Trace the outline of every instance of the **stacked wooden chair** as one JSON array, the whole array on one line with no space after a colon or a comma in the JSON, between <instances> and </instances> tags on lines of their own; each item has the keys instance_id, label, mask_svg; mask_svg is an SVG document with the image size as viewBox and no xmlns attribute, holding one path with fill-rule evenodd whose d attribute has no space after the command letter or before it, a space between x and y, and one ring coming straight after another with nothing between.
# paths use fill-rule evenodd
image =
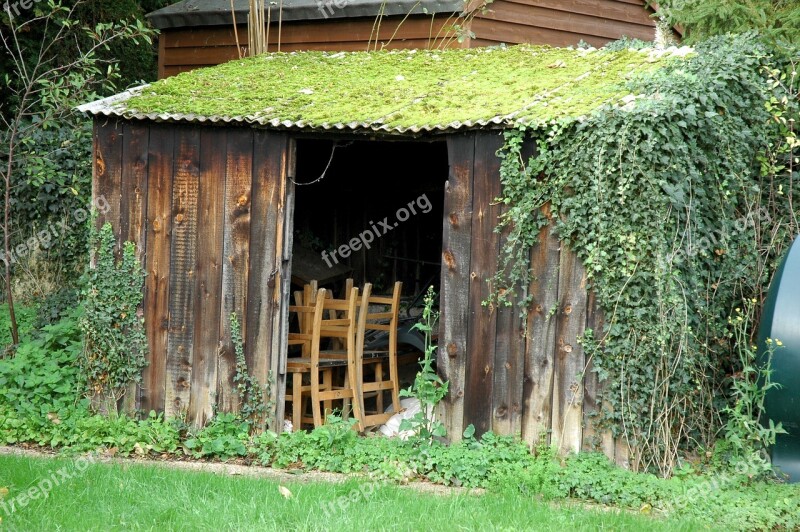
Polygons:
<instances>
[{"instance_id":1,"label":"stacked wooden chair","mask_svg":"<svg viewBox=\"0 0 800 532\"><path fill-rule=\"evenodd\" d=\"M287 359L287 373L291 374L291 389L286 392L286 400L292 407L292 423L297 431L307 422L311 422L316 428L324 423L334 401L342 401L342 411L351 409L359 431L363 431L360 394L357 381L356 358L356 337L358 288L353 288L346 300L329 297L325 288L320 288L313 292L309 289L300 304L290 306L289 311L298 315L299 332L288 333L288 346L300 346L300 356ZM345 351L329 348L331 340L339 340ZM310 401L310 417L305 410L306 401ZM344 375L343 379L334 379L338 370Z\"/></svg>"},{"instance_id":2,"label":"stacked wooden chair","mask_svg":"<svg viewBox=\"0 0 800 532\"><path fill-rule=\"evenodd\" d=\"M352 413L359 431L384 423L395 413L400 411L397 353L397 331L402 283L397 281L390 296L372 294L372 285L366 282L362 289L353 286L352 279L347 279L341 299L335 299L331 292L311 282L300 291L295 292L295 304L288 309L297 317L295 326L299 331L289 333L288 346L299 346L300 356L287 359L287 370L292 376L286 395L287 403L291 405L291 419L296 431L309 422L315 427L323 425L335 402L341 401L342 412ZM386 398L393 404L392 412L384 412Z\"/></svg>"}]
</instances>

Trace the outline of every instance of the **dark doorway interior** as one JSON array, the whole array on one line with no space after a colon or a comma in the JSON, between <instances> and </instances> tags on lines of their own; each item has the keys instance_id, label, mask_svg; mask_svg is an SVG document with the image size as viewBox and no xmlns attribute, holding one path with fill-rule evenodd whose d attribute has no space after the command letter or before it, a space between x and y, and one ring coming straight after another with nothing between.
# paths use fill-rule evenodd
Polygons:
<instances>
[{"instance_id":1,"label":"dark doorway interior","mask_svg":"<svg viewBox=\"0 0 800 532\"><path fill-rule=\"evenodd\" d=\"M442 243L444 186L448 173L446 142L392 141L341 141L301 139L297 141L296 159L293 270L293 283L297 285L314 278L338 293L345 278L352 277L357 285L370 281L376 293L388 293L396 280L403 281L403 297L410 303L432 283L438 294Z\"/></svg>"}]
</instances>

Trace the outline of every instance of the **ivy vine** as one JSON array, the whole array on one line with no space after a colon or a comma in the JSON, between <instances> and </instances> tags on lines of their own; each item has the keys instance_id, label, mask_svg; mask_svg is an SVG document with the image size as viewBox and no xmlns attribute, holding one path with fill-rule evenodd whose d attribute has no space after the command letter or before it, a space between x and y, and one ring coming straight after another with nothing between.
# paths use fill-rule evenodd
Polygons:
<instances>
[{"instance_id":1,"label":"ivy vine","mask_svg":"<svg viewBox=\"0 0 800 532\"><path fill-rule=\"evenodd\" d=\"M146 355L148 347L141 307L145 274L136 254L135 243L125 241L118 259L115 237L110 223L105 223L98 231L92 223L89 240L91 260L84 275L82 295L85 311L80 320L80 326L85 338L83 355L79 359L82 372L87 384L87 394L99 409L116 413L118 403L127 391L130 384L141 382L142 370L147 366Z\"/></svg>"},{"instance_id":2,"label":"ivy vine","mask_svg":"<svg viewBox=\"0 0 800 532\"><path fill-rule=\"evenodd\" d=\"M502 194L498 200L506 206L496 230L506 233L497 274L492 280L493 294L488 302L509 305L517 300L524 315L534 302L528 288L537 272L531 271L530 254L541 228L550 224L562 242L576 253L586 268L587 278L606 320L602 331L587 330L581 342L604 388L600 400L605 406L594 423L630 443L633 467L668 474L675 467L679 450L709 448L721 430L731 377L738 369L728 318L743 299L764 298L772 272L797 230L792 187L797 143L791 144L788 117L799 117L793 60L778 58L753 35L717 37L696 45L695 54L628 82L631 94L639 95L622 106L607 106L582 119L550 124L545 128L524 125L505 133L505 146L500 150Z\"/></svg>"}]
</instances>

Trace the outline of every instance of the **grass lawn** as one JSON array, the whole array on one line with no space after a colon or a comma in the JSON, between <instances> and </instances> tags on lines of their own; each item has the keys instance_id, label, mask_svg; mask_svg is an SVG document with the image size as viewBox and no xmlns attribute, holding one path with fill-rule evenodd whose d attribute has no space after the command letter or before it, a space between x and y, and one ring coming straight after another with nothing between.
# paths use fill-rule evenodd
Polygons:
<instances>
[{"instance_id":1,"label":"grass lawn","mask_svg":"<svg viewBox=\"0 0 800 532\"><path fill-rule=\"evenodd\" d=\"M179 470L158 465L111 463L60 458L42 458L0 455L0 492L5 494L0 501L0 530L40 531L49 530L210 530L568 530L697 530L702 527L686 522L658 520L650 517L562 504L558 506L518 496L437 493L352 479L342 482L282 482L276 479L225 475L212 472ZM282 495L279 486L290 489L291 497ZM26 494L37 495L32 499L25 498Z\"/></svg>"}]
</instances>

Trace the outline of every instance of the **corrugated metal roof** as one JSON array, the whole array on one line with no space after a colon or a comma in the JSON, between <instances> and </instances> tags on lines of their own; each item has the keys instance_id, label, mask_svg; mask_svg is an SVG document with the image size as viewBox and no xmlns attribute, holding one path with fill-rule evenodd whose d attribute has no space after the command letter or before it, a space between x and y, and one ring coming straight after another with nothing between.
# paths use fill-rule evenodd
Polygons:
<instances>
[{"instance_id":1,"label":"corrugated metal roof","mask_svg":"<svg viewBox=\"0 0 800 532\"><path fill-rule=\"evenodd\" d=\"M333 18L364 17L374 17L380 14L387 16L392 15L450 13L461 12L465 3L460 0L284 0L282 3L266 2L272 13L272 19L277 20L280 7L282 21L313 20ZM192 26L231 25L233 21L229 0L185 0L150 13L146 16L153 26L159 29L165 29ZM249 12L249 0L234 0L234 12L237 23L241 24L246 23Z\"/></svg>"},{"instance_id":2,"label":"corrugated metal roof","mask_svg":"<svg viewBox=\"0 0 800 532\"><path fill-rule=\"evenodd\" d=\"M608 103L623 103L635 97L622 85L631 76L656 68L665 59L685 56L691 49L605 51L560 49L525 45L498 49L408 50L376 52L307 52L273 53L185 73L80 106L79 110L89 114L158 121L255 125L263 127L331 131L369 131L393 134L411 134L491 127L508 127L518 122L541 123L557 119L577 119Z\"/></svg>"}]
</instances>

